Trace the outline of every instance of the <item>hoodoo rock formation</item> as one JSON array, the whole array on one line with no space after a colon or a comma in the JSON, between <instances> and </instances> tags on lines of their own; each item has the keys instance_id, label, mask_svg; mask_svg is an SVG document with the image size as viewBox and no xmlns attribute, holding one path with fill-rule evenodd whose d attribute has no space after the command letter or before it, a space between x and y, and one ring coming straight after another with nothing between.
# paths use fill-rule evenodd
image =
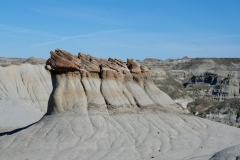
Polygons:
<instances>
[{"instance_id":1,"label":"hoodoo rock formation","mask_svg":"<svg viewBox=\"0 0 240 160\"><path fill-rule=\"evenodd\" d=\"M95 107L101 110L107 109L111 112L134 112L140 109L153 106L163 109L166 108L171 108L177 110L177 106L170 97L155 86L148 72L148 68L144 66L141 66L133 60L128 59L126 63L121 60L110 58L108 60L97 58L81 53L76 56L57 48L55 51L51 51L51 58L46 61L46 69L51 72L53 83L53 91L50 98L51 105L48 109L48 114L55 113L60 113L66 110L72 109L75 105L86 107Z\"/></svg>"}]
</instances>

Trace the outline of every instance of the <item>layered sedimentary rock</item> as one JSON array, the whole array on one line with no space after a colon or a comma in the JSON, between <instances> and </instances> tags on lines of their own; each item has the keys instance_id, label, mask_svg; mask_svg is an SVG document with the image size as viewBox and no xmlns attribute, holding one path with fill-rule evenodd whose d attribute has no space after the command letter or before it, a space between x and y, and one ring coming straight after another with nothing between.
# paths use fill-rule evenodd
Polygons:
<instances>
[{"instance_id":1,"label":"layered sedimentary rock","mask_svg":"<svg viewBox=\"0 0 240 160\"><path fill-rule=\"evenodd\" d=\"M186 83L185 84L184 83L185 87L195 87L201 85L205 85L205 88L204 86L199 88L199 90L196 90L194 94L198 95L198 98L205 99L211 99L215 101L222 101L233 98L239 98L239 90L240 92L239 85L239 79L233 76L234 75L229 75L226 77L218 76L218 74L211 73L207 72L206 72L202 75L196 76L192 76L190 80Z\"/></svg>"},{"instance_id":2,"label":"layered sedimentary rock","mask_svg":"<svg viewBox=\"0 0 240 160\"><path fill-rule=\"evenodd\" d=\"M159 108L169 108L176 109L176 106L173 100L167 95L155 86L148 72L148 68L144 66L141 66L133 60L128 59L126 63L121 60L110 58L108 60L97 58L81 53L76 56L57 48L55 51L51 51L51 58L46 61L46 69L50 71L53 79L53 91L50 98L52 104L48 111L48 115L54 112L60 113L71 108L77 104L84 107L97 107L98 109L105 110L107 109L113 112L118 111L129 112L135 112L141 108L153 106L159 106Z\"/></svg>"}]
</instances>

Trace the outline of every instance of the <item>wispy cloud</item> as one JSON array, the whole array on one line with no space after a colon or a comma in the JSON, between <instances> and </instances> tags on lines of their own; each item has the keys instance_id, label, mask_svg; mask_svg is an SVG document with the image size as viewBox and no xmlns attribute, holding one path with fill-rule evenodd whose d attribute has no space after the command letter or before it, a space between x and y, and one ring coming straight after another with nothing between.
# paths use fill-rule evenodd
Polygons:
<instances>
[{"instance_id":1,"label":"wispy cloud","mask_svg":"<svg viewBox=\"0 0 240 160\"><path fill-rule=\"evenodd\" d=\"M89 22L94 22L102 24L121 25L119 24L124 23L118 19L110 18L106 11L100 9L92 6L91 8L89 7L81 7L76 10L72 9L72 10L67 9L67 8L52 6L42 6L41 9L32 7L33 8L29 8L29 10L43 14L51 16L64 18L71 19L88 21Z\"/></svg>"},{"instance_id":2,"label":"wispy cloud","mask_svg":"<svg viewBox=\"0 0 240 160\"><path fill-rule=\"evenodd\" d=\"M0 34L5 35L12 35L14 33L20 33L29 34L41 36L46 37L52 37L59 38L59 36L49 34L49 33L43 31L39 31L27 29L23 28L15 27L3 24L0 24L0 30L4 30L4 32L0 33Z\"/></svg>"},{"instance_id":3,"label":"wispy cloud","mask_svg":"<svg viewBox=\"0 0 240 160\"><path fill-rule=\"evenodd\" d=\"M108 30L99 32L95 32L93 33L80 35L74 36L68 36L59 38L59 40L55 40L42 43L32 45L31 47L30 45L30 48L34 48L50 44L52 44L60 42L67 41L69 40L82 38L87 37L93 37L99 35L108 34L106 33L122 32L128 30L126 29L119 29L117 30Z\"/></svg>"}]
</instances>

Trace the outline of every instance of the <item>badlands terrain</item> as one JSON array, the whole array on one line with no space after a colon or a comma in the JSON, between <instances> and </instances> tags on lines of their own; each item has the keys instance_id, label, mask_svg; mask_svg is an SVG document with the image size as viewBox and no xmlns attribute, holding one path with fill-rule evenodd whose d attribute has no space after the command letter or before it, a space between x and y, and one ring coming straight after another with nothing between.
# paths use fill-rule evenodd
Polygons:
<instances>
[{"instance_id":1,"label":"badlands terrain","mask_svg":"<svg viewBox=\"0 0 240 160\"><path fill-rule=\"evenodd\" d=\"M184 102L192 100L191 94L184 97L180 93L174 100L158 88L169 89L156 82L166 81L166 77L175 74L174 81L182 81L194 74L183 71L173 71L171 75L169 70L155 67L156 72L148 65L129 59L125 62L118 59L109 58L108 60L97 58L81 53L76 56L57 48L55 51L51 51L51 57L46 61L30 58L30 60L14 60L14 65L7 59L0 61L3 65L0 69L0 152L0 159L95 159L161 159L165 160L192 159L240 159L240 129L191 115L184 107ZM237 91L233 90L233 98L237 98ZM222 96L218 96L220 101L225 100ZM228 94L226 99L232 97Z\"/></svg>"},{"instance_id":2,"label":"badlands terrain","mask_svg":"<svg viewBox=\"0 0 240 160\"><path fill-rule=\"evenodd\" d=\"M165 92L177 103L188 109L191 113L207 119L238 127L240 127L240 123L239 119L240 115L240 90L239 86L240 82L240 58L191 58L185 57L181 59L171 59L163 60L147 58L143 61L137 61L150 69L150 74L158 87Z\"/></svg>"}]
</instances>

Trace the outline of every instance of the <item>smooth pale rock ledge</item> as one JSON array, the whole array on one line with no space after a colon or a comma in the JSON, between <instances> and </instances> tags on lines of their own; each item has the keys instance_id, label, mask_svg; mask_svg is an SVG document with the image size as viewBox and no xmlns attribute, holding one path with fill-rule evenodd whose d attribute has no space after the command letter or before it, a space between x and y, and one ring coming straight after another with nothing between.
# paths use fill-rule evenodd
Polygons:
<instances>
[{"instance_id":1,"label":"smooth pale rock ledge","mask_svg":"<svg viewBox=\"0 0 240 160\"><path fill-rule=\"evenodd\" d=\"M108 160L117 159L145 159L181 160L193 159L197 160L210 158L219 151L225 148L240 144L240 129L203 119L194 116L188 115L175 104L172 99L154 85L148 74L148 70L145 66L140 66L132 60L125 63L121 60L111 59L107 60L95 58L81 53L77 56L72 55L67 52L58 49L51 53L51 58L46 62L46 67L51 73L52 84L53 88L47 103L48 106L47 113L40 121L33 125L16 133L12 132L0 133L0 159L60 159L64 160L69 159L87 159L91 160L98 159ZM18 94L15 96L25 102L29 102ZM32 104L32 108L41 109L40 105ZM11 91L9 91L9 98L11 98ZM35 93L36 98L39 95ZM35 83L27 83L30 85Z\"/></svg>"},{"instance_id":2,"label":"smooth pale rock ledge","mask_svg":"<svg viewBox=\"0 0 240 160\"><path fill-rule=\"evenodd\" d=\"M45 70L44 65L39 65L23 64L18 66L16 65L11 65L7 67L0 67L0 133L3 132L9 131L26 126L33 123L37 121L44 115L47 110L47 107L50 94L52 90L51 76L49 72Z\"/></svg>"}]
</instances>

